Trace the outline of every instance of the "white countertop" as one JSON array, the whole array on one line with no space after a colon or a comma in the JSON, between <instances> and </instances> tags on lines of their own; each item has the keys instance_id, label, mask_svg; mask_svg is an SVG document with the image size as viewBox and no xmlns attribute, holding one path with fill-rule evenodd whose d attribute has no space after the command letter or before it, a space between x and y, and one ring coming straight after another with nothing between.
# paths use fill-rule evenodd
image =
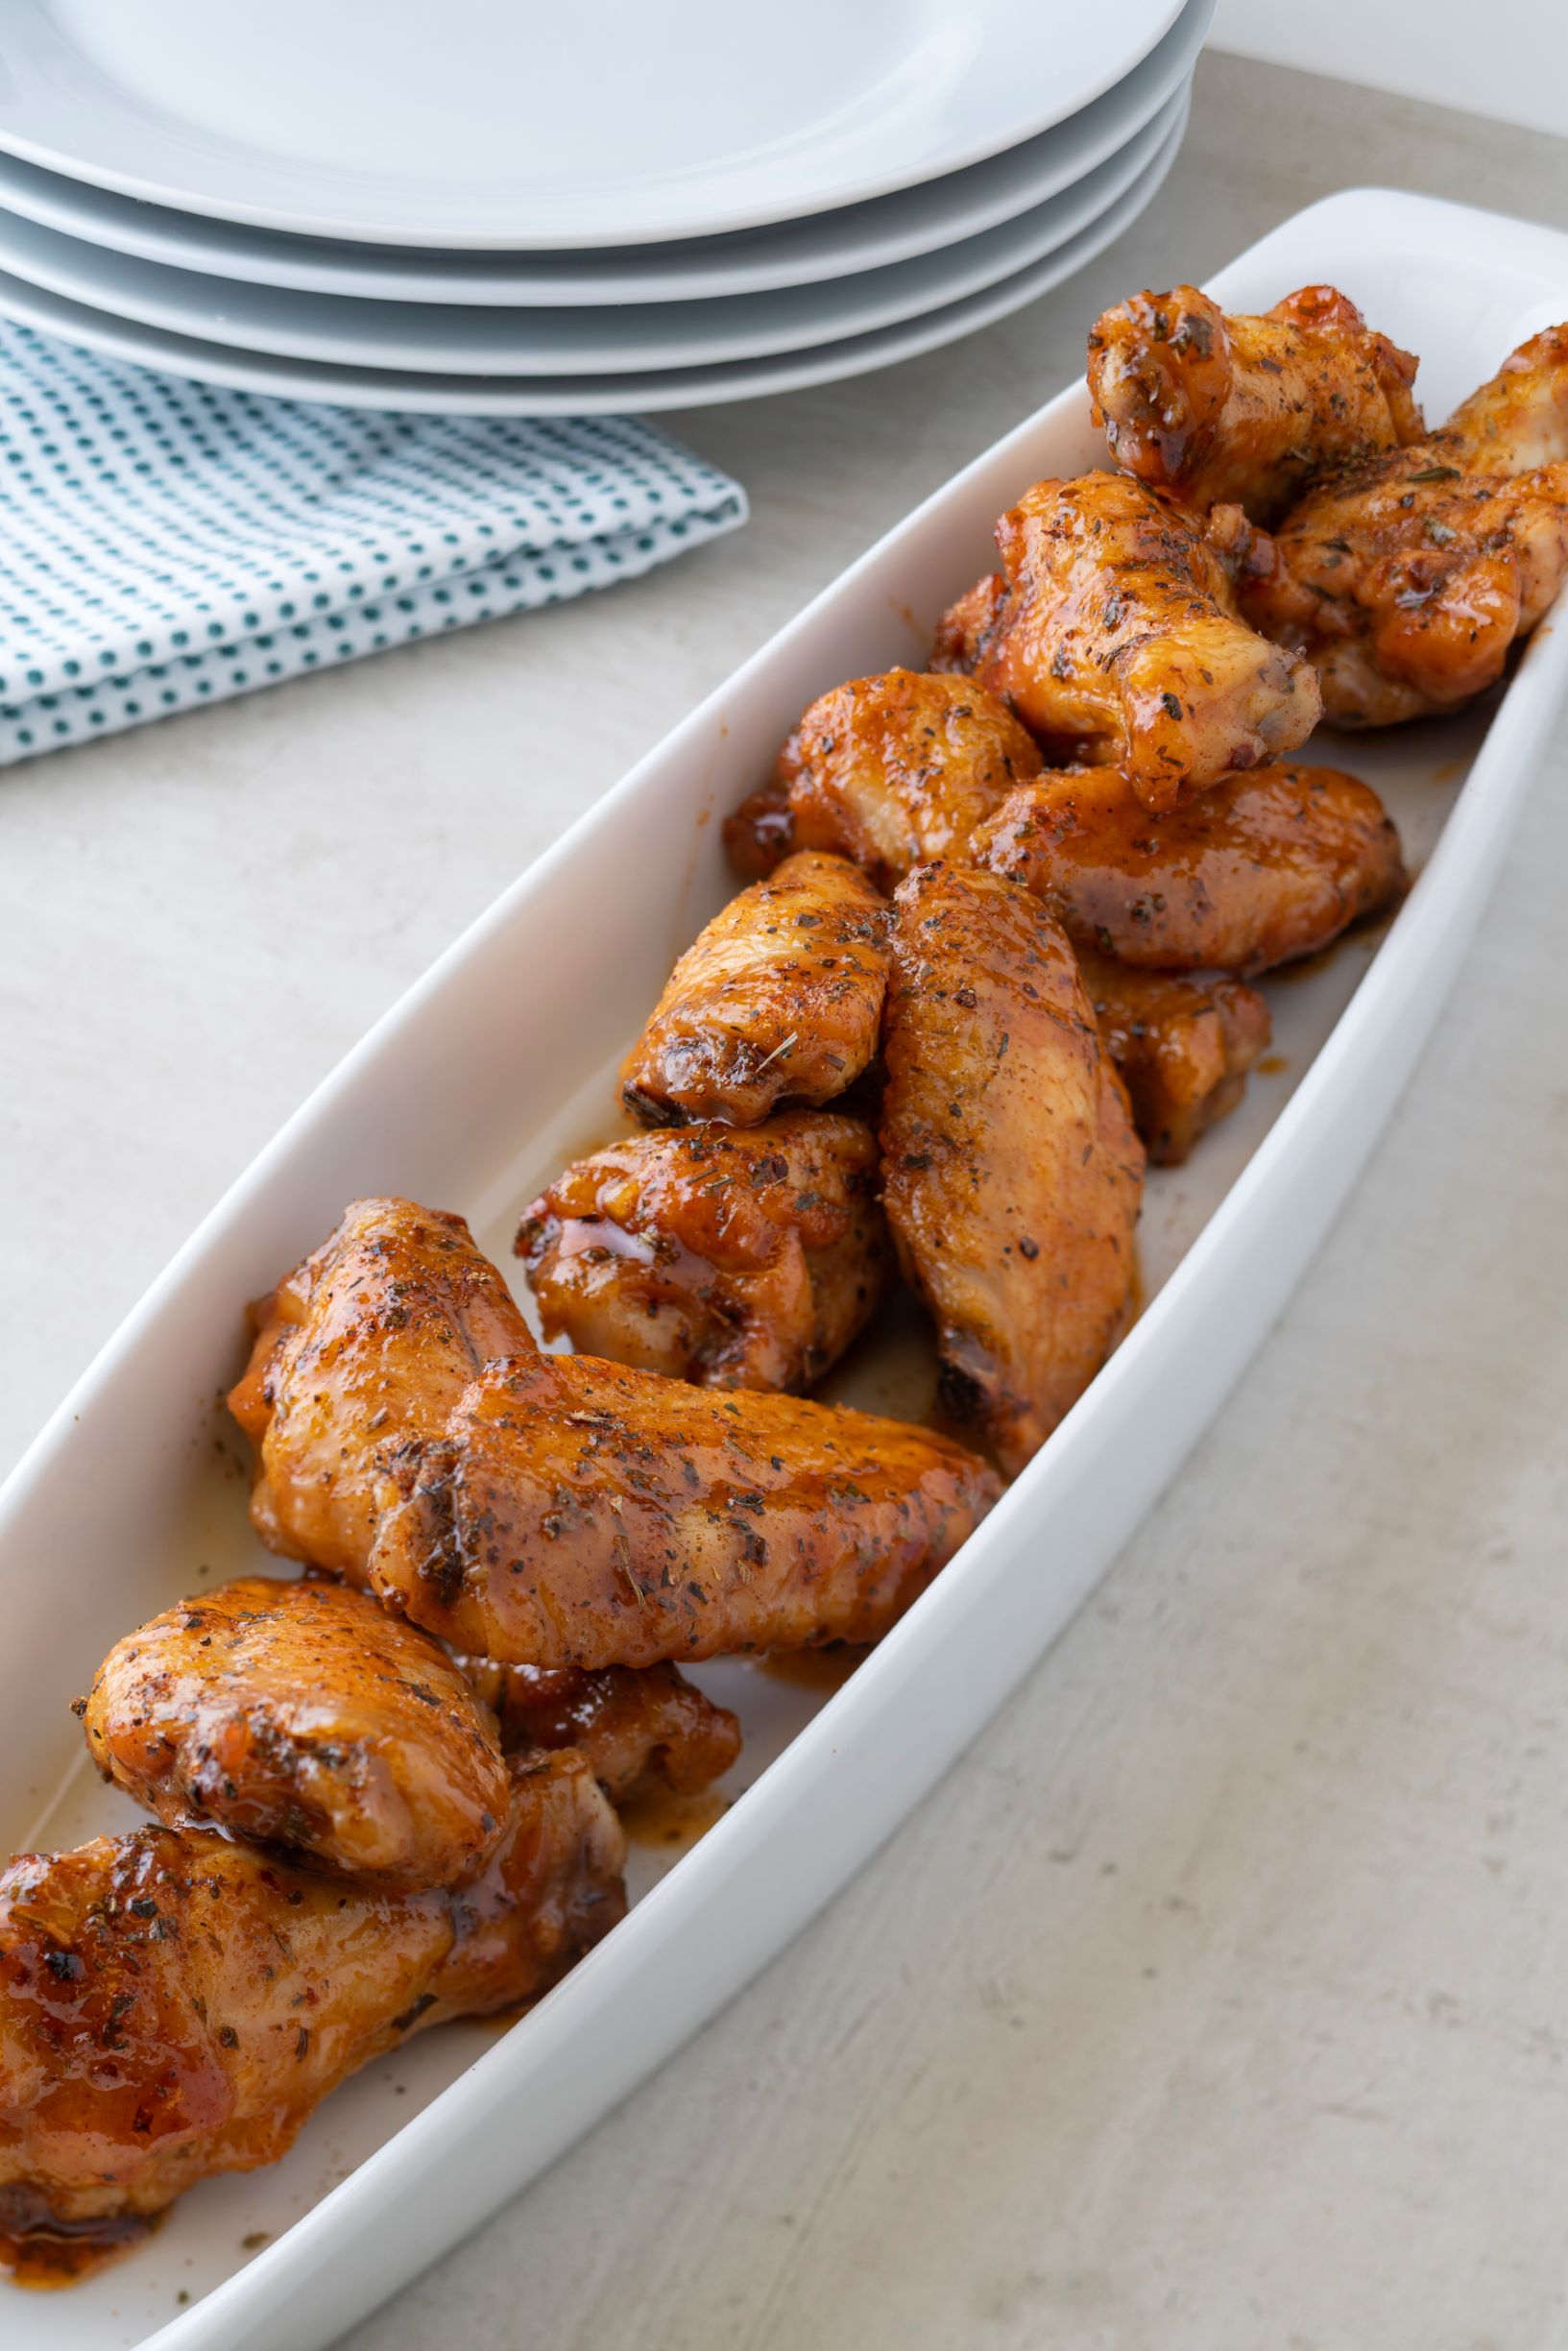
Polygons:
<instances>
[{"instance_id":1,"label":"white countertop","mask_svg":"<svg viewBox=\"0 0 1568 2351\"><path fill-rule=\"evenodd\" d=\"M1434 1044L1343 1221L1220 1422L1078 1621L926 1808L839 1902L714 2025L517 2204L351 2339L352 2351L548 2345L552 2351L1518 2351L1562 2339L1567 2280L1558 2189L1568 2120L1568 751L1539 777L1511 862ZM1545 137L1218 57L1206 61L1188 147L1155 210L1073 285L951 351L837 389L692 416L686 436L748 484L751 528L641 583L199 713L0 775L0 1468L4 1468L203 1212L389 999L582 807L868 541L1078 367L1087 321L1129 287L1200 278L1306 201L1360 181L1403 184L1568 226L1568 148Z\"/></svg>"}]
</instances>

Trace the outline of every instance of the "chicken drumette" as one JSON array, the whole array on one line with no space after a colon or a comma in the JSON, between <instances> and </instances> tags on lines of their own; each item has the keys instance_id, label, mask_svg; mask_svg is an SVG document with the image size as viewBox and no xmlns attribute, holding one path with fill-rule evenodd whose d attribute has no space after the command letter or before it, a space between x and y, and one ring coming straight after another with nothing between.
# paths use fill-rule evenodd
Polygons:
<instances>
[{"instance_id":1,"label":"chicken drumette","mask_svg":"<svg viewBox=\"0 0 1568 2351\"><path fill-rule=\"evenodd\" d=\"M734 860L747 873L769 870L786 845L839 852L858 864L880 888L890 888L917 862L960 852L969 835L1015 785L1039 772L1043 759L1031 737L1004 706L969 678L899 669L839 686L811 704L781 754L774 780L729 819L725 836Z\"/></svg>"},{"instance_id":2,"label":"chicken drumette","mask_svg":"<svg viewBox=\"0 0 1568 2351\"><path fill-rule=\"evenodd\" d=\"M944 1405L953 1418L981 1435L1010 1475L1025 1464L1091 1379L1118 1336L1131 1301L1144 1156L1067 937L1035 897L999 876L934 865L918 868L898 890L885 1040L886 1081L881 1128L887 1215L905 1269L937 1321Z\"/></svg>"},{"instance_id":3,"label":"chicken drumette","mask_svg":"<svg viewBox=\"0 0 1568 2351\"><path fill-rule=\"evenodd\" d=\"M1104 1042L1126 1087L1136 1128L1152 1164L1172 1165L1184 1162L1200 1134L1238 1105L1247 1073L1270 1041L1269 1008L1258 991L1220 974L1187 976L1138 968L1079 945L1076 950L1081 976Z\"/></svg>"},{"instance_id":4,"label":"chicken drumette","mask_svg":"<svg viewBox=\"0 0 1568 2351\"><path fill-rule=\"evenodd\" d=\"M724 1394L586 1357L539 1355L491 1365L470 1388L440 1439L405 1448L382 1477L382 1515L370 1571L377 1594L462 1652L519 1663L594 1668L878 1638L951 1557L998 1494L994 1474L961 1445L902 1423L775 1394Z\"/></svg>"},{"instance_id":5,"label":"chicken drumette","mask_svg":"<svg viewBox=\"0 0 1568 2351\"><path fill-rule=\"evenodd\" d=\"M1088 379L1097 416L1118 463L1153 489L1169 491L1204 513L1218 500L1238 503L1257 523L1276 521L1314 475L1330 467L1418 440L1424 427L1411 390L1418 362L1382 335L1368 330L1357 306L1332 287L1310 285L1260 315L1227 316L1196 287L1180 285L1164 294L1141 293L1102 314L1089 335Z\"/></svg>"},{"instance_id":6,"label":"chicken drumette","mask_svg":"<svg viewBox=\"0 0 1568 2351\"><path fill-rule=\"evenodd\" d=\"M457 1887L400 1893L302 1869L207 1830L152 1827L60 1854L19 1855L0 1878L0 2237L29 2275L79 2272L84 2243L123 2242L128 2221L154 2218L198 2178L276 2161L316 2106L345 2077L416 2030L458 2015L502 2010L540 1994L622 1915L624 1838L589 1763L568 1750L513 1765L503 1836L482 1871Z\"/></svg>"},{"instance_id":7,"label":"chicken drumette","mask_svg":"<svg viewBox=\"0 0 1568 2351\"><path fill-rule=\"evenodd\" d=\"M802 851L740 893L709 924L679 961L646 1028L623 1067L623 1102L633 1115L653 1126L714 1117L736 1125L755 1125L784 1103L820 1105L850 1087L874 1054L886 978L887 918L884 903L857 868L839 857Z\"/></svg>"},{"instance_id":8,"label":"chicken drumette","mask_svg":"<svg viewBox=\"0 0 1568 2351\"><path fill-rule=\"evenodd\" d=\"M362 1594L329 1584L246 1577L167 1610L115 1645L81 1705L89 1751L101 1771L171 1827L211 1824L238 1836L286 1849L307 1863L403 1890L447 1885L473 1873L501 1836L508 1807L508 1778L495 1721L439 1645Z\"/></svg>"},{"instance_id":9,"label":"chicken drumette","mask_svg":"<svg viewBox=\"0 0 1568 2351\"><path fill-rule=\"evenodd\" d=\"M1209 524L1215 543L1239 570L1242 608L1257 627L1312 661L1320 676L1325 715L1341 727L1378 726L1453 709L1498 682L1512 645L1534 628L1568 574L1568 327L1557 327L1527 342L1438 431L1409 447L1348 466L1313 486L1273 534L1251 527L1236 508L1218 508Z\"/></svg>"},{"instance_id":10,"label":"chicken drumette","mask_svg":"<svg viewBox=\"0 0 1568 2351\"><path fill-rule=\"evenodd\" d=\"M1321 713L1316 681L1307 662L1262 637L1238 618L1230 573L1182 508L1124 475L1093 473L1073 480L1037 482L997 526L1005 588L981 583L939 627L936 660L947 665L968 660L978 683L1004 699L1059 762L1109 761L1121 767L1147 808L1163 812L1221 780L1298 746Z\"/></svg>"},{"instance_id":11,"label":"chicken drumette","mask_svg":"<svg viewBox=\"0 0 1568 2351\"><path fill-rule=\"evenodd\" d=\"M1391 906L1406 885L1398 836L1376 795L1358 780L1332 769L1279 764L1229 782L1164 815L1152 815L1115 770L1051 774L1020 788L971 843L975 860L1038 893L1075 942L1133 964L1174 970L1215 969L1246 976L1323 948L1350 923Z\"/></svg>"},{"instance_id":12,"label":"chicken drumette","mask_svg":"<svg viewBox=\"0 0 1568 2351\"><path fill-rule=\"evenodd\" d=\"M712 1387L803 1390L821 1375L857 1334L885 1289L892 1262L880 1209L876 1138L858 1120L803 1109L742 1129L709 1121L635 1137L570 1165L526 1210L518 1239L546 1337L568 1336L577 1350Z\"/></svg>"},{"instance_id":13,"label":"chicken drumette","mask_svg":"<svg viewBox=\"0 0 1568 2351\"><path fill-rule=\"evenodd\" d=\"M471 1376L491 1357L525 1353L534 1344L525 1319L493 1264L477 1249L463 1220L393 1197L352 1202L333 1234L252 1312L257 1333L248 1372L229 1396L229 1409L259 1449L259 1472L252 1502L252 1519L269 1547L360 1582L374 1529L373 1492L382 1458L411 1438L437 1434Z\"/></svg>"},{"instance_id":14,"label":"chicken drumette","mask_svg":"<svg viewBox=\"0 0 1568 2351\"><path fill-rule=\"evenodd\" d=\"M613 1802L622 1805L659 1784L681 1796L701 1792L725 1774L737 1759L742 1742L736 1715L708 1698L674 1666L663 1662L639 1670L613 1665L595 1672L498 1663L488 1659L461 1658L460 1666L498 1719L503 1746L509 1754L569 1747L584 1757Z\"/></svg>"}]
</instances>

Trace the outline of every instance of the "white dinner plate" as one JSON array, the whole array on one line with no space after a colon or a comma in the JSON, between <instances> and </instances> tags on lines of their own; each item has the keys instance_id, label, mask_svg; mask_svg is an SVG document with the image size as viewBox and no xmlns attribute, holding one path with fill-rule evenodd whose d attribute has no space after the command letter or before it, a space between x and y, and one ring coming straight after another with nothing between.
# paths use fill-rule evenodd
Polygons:
<instances>
[{"instance_id":1,"label":"white dinner plate","mask_svg":"<svg viewBox=\"0 0 1568 2351\"><path fill-rule=\"evenodd\" d=\"M1456 718L1328 741L1322 754L1364 772L1398 818L1417 879L1386 934L1357 934L1271 992L1279 1054L1183 1168L1150 1171L1141 1240L1147 1304L1126 1338L997 1510L834 1695L737 1660L696 1668L697 1679L740 1712L747 1742L723 1817L684 1855L639 1850L626 1920L512 2028L446 2025L378 2060L322 2105L280 2164L194 2187L154 2239L80 2288L49 2295L0 2288L5 2351L317 2351L483 2219L696 2031L843 1885L949 1767L1071 1616L1176 1471L1280 1312L1380 1134L1455 979L1568 687L1568 628L1537 631L1505 693ZM992 522L1032 479L1103 459L1080 379L940 489L747 663L531 868L349 1056L207 1219L65 1401L0 1495L0 1830L51 1846L129 1823L128 1802L96 1780L68 1707L111 1641L181 1595L270 1563L250 1533L233 1433L217 1400L244 1362L244 1308L368 1190L396 1191L461 1211L503 1268L519 1206L613 1115L613 1073L680 950L733 891L714 820L758 784L803 707L839 679L922 659L936 615L992 559ZM1288 222L1211 282L1227 307L1258 310L1303 282L1333 280L1421 362L1422 396L1439 416L1525 335L1568 313L1568 236L1427 199L1367 189L1337 196ZM905 1335L847 1371L840 1392L882 1409L921 1343ZM714 2129L745 2136L745 2082L714 2105Z\"/></svg>"},{"instance_id":2,"label":"white dinner plate","mask_svg":"<svg viewBox=\"0 0 1568 2351\"><path fill-rule=\"evenodd\" d=\"M1068 118L1128 75L1175 21L1182 0L1126 0L1099 9L1061 0L798 0L785 7L687 0L676 12L638 0L598 0L591 9L522 7L510 0L276 0L255 9L183 0L6 0L0 93L0 149L57 172L168 206L304 234L421 246L519 249L634 244L732 231L869 199L981 161Z\"/></svg>"},{"instance_id":3,"label":"white dinner plate","mask_svg":"<svg viewBox=\"0 0 1568 2351\"><path fill-rule=\"evenodd\" d=\"M819 285L688 303L511 309L374 301L241 284L121 254L0 213L0 268L72 300L139 323L232 348L338 366L447 376L612 375L715 365L843 340L929 313L1007 279L1069 243L1109 209L1175 134L1189 104L1185 85L1129 141L1082 180L1010 221L925 255Z\"/></svg>"},{"instance_id":4,"label":"white dinner plate","mask_svg":"<svg viewBox=\"0 0 1568 2351\"><path fill-rule=\"evenodd\" d=\"M1151 163L1107 210L1066 245L990 288L905 323L793 352L714 366L611 375L481 378L351 368L247 352L113 317L0 272L0 313L70 342L189 377L263 394L362 408L413 412L540 416L663 412L795 390L866 373L933 349L1001 318L1073 275L1125 229L1151 200L1173 162L1184 125L1179 121Z\"/></svg>"},{"instance_id":5,"label":"white dinner plate","mask_svg":"<svg viewBox=\"0 0 1568 2351\"><path fill-rule=\"evenodd\" d=\"M545 254L425 253L365 245L335 245L148 205L0 154L0 210L115 252L235 281L361 299L484 305L562 305L686 301L768 291L882 267L978 234L1069 188L1123 147L1190 75L1213 12L1214 0L1188 0L1174 25L1127 78L1063 123L986 161L886 197L738 234L614 251Z\"/></svg>"}]
</instances>

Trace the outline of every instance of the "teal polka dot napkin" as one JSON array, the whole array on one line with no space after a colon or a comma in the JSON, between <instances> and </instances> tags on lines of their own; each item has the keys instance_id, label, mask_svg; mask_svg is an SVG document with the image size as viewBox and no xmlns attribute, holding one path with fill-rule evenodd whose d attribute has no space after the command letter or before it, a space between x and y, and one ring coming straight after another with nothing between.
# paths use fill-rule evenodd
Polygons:
<instances>
[{"instance_id":1,"label":"teal polka dot napkin","mask_svg":"<svg viewBox=\"0 0 1568 2351\"><path fill-rule=\"evenodd\" d=\"M740 486L654 429L632 419L533 421L373 414L210 387L70 348L16 324L0 321L0 764L405 642L631 578L745 521Z\"/></svg>"}]
</instances>

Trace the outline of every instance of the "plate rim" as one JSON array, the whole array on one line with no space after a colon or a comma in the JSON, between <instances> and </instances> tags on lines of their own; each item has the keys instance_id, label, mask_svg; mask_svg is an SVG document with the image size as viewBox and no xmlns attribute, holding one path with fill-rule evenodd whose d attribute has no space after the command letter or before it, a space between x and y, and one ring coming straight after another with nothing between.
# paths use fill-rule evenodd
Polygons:
<instances>
[{"instance_id":1,"label":"plate rim","mask_svg":"<svg viewBox=\"0 0 1568 2351\"><path fill-rule=\"evenodd\" d=\"M171 209L347 243L396 244L467 251L529 248L543 252L565 252L604 244L603 229L527 228L519 231L517 220L485 229L422 226L417 210L397 223L324 213L270 199L242 200L219 186L202 193L136 167L96 161L8 122L0 110L0 150L58 174ZM1049 100L1012 123L961 142L936 158L892 166L820 188L802 206L799 194L743 203L721 217L667 211L661 217L650 204L616 238L627 248L762 227L784 219L817 215L890 194L972 166L1055 127L1090 105L1127 77L1173 27L1184 0L1145 0L1150 19L1120 60L1075 88L1065 103ZM54 31L40 0L20 0L26 13L12 22L8 70L13 92L24 106L31 88L69 109L75 81L72 50L58 50L52 73L46 47L40 75L19 34Z\"/></svg>"}]
</instances>

